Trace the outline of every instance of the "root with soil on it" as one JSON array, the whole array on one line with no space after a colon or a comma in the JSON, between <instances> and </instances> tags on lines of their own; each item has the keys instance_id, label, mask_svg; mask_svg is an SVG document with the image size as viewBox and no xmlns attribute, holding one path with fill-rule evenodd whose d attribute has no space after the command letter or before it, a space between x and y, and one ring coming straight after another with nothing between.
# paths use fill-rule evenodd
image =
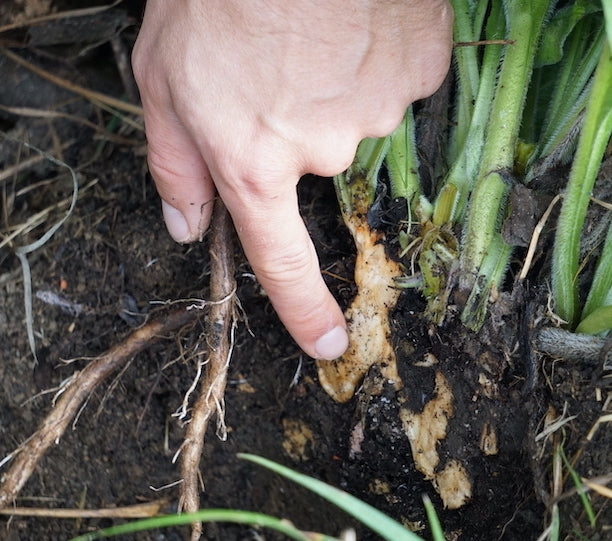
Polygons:
<instances>
[{"instance_id":1,"label":"root with soil on it","mask_svg":"<svg viewBox=\"0 0 612 541\"><path fill-rule=\"evenodd\" d=\"M59 441L71 421L78 413L93 391L112 374L126 364L133 356L149 347L159 339L196 320L198 313L182 304L168 312L164 311L162 315L133 332L121 343L115 346L105 353L95 358L82 370L74 375L61 391L62 393L52 409L36 431L18 448L1 462L5 463L12 459L12 464L1 479L0 490L0 508L4 508L14 502L40 460L52 444Z\"/></svg>"},{"instance_id":2,"label":"root with soil on it","mask_svg":"<svg viewBox=\"0 0 612 541\"><path fill-rule=\"evenodd\" d=\"M94 359L82 370L75 373L58 394L57 402L37 429L22 445L1 461L0 465L13 461L0 480L0 510L12 505L48 449L58 442L73 419L77 416L93 391L111 375L121 369L137 354L143 351L162 338L170 335L195 322L202 312L199 308L209 307L208 323L204 336L210 352L199 396L195 404L181 450L181 471L184 481L181 487L181 508L189 512L199 509L199 463L208 422L216 413L218 432L221 436L225 433L223 401L228 367L232 350L235 325L235 290L231 220L222 202L217 200L212 222L210 295L214 300L195 307L192 301L179 301L160 311L155 318L133 332L122 342ZM192 539L198 539L201 532L201 524L193 524Z\"/></svg>"},{"instance_id":3,"label":"root with soil on it","mask_svg":"<svg viewBox=\"0 0 612 541\"><path fill-rule=\"evenodd\" d=\"M210 295L213 300L210 309L207 328L207 341L209 349L206 373L200 389L200 394L195 403L186 432L184 441L179 451L181 455L181 471L183 480L179 505L179 511L194 512L199 509L199 495L200 461L209 420L216 414L217 418L217 435L224 441L226 437L226 430L224 422L224 398L228 367L231 356L236 318L235 311L235 289L233 254L231 242L232 225L228 212L221 200L217 200L214 207L210 249L211 263L211 286ZM199 540L202 530L202 523L193 523L191 540Z\"/></svg>"}]
</instances>

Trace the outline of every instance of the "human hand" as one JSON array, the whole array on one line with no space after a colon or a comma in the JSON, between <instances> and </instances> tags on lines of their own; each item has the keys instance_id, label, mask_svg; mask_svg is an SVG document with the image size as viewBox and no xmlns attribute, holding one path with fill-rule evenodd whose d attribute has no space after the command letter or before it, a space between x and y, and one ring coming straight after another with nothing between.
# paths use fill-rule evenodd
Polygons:
<instances>
[{"instance_id":1,"label":"human hand","mask_svg":"<svg viewBox=\"0 0 612 541\"><path fill-rule=\"evenodd\" d=\"M391 1L379 0L355 2L324 0L288 2L284 0L195 0L185 1L149 0L133 55L134 72L141 93L148 144L148 166L155 181L169 234L180 243L200 239L208 226L216 191L230 211L247 258L283 323L307 355L323 360L339 357L349 344L343 314L322 280L316 254L298 210L296 184L305 172L330 177L349 167L360 139L387 135L399 124L409 103L435 92L447 72L451 52L452 12L446 0Z\"/></svg>"}]
</instances>

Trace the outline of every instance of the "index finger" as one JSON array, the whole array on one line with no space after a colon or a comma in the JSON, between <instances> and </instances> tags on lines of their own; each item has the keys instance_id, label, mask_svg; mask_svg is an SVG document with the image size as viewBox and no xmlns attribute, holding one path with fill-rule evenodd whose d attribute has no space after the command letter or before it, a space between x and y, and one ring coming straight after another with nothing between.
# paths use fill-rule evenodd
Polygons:
<instances>
[{"instance_id":1,"label":"index finger","mask_svg":"<svg viewBox=\"0 0 612 541\"><path fill-rule=\"evenodd\" d=\"M341 310L322 279L317 254L299 212L295 183L283 181L271 185L283 186L276 194L260 190L239 194L228 188L226 183L217 183L218 190L232 216L245 253L255 273L281 320L296 341L305 352L314 358L331 360L340 356L348 346L345 320Z\"/></svg>"}]
</instances>

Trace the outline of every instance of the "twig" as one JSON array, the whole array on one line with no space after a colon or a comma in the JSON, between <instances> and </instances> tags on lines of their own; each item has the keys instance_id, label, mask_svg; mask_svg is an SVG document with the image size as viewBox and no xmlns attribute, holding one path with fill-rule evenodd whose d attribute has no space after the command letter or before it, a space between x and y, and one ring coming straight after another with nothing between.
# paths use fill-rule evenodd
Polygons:
<instances>
[{"instance_id":1,"label":"twig","mask_svg":"<svg viewBox=\"0 0 612 541\"><path fill-rule=\"evenodd\" d=\"M117 35L111 39L111 44L119 74L123 84L128 99L133 103L137 103L139 100L139 94L133 75L131 68L131 64L128 50L123 41L121 36Z\"/></svg>"},{"instance_id":2,"label":"twig","mask_svg":"<svg viewBox=\"0 0 612 541\"><path fill-rule=\"evenodd\" d=\"M530 268L540 235L556 203L562 198L562 194L557 194L550 203L535 227L532 236L529 246L527 255L520 274L519 276L519 280L525 280Z\"/></svg>"},{"instance_id":3,"label":"twig","mask_svg":"<svg viewBox=\"0 0 612 541\"><path fill-rule=\"evenodd\" d=\"M582 482L590 489L604 497L612 500L612 490L601 483L597 483L593 480L589 480L582 477ZM610 482L610 475L602 478L602 480L604 479Z\"/></svg>"},{"instance_id":4,"label":"twig","mask_svg":"<svg viewBox=\"0 0 612 541\"><path fill-rule=\"evenodd\" d=\"M24 170L29 168L46 159L44 154L37 154L18 163L14 165L8 167L0 172L0 185L5 181L10 178ZM64 150L66 149L75 142L75 140L71 140L62 145L61 149ZM4 106L0 108L5 109Z\"/></svg>"},{"instance_id":5,"label":"twig","mask_svg":"<svg viewBox=\"0 0 612 541\"><path fill-rule=\"evenodd\" d=\"M132 505L128 506L112 508L92 509L71 509L63 508L59 509L55 508L49 509L43 508L21 507L9 507L4 509L0 509L0 515L22 516L29 517L65 518L69 519L82 518L120 518L129 519L154 517L160 513L162 509L168 502L167 500L160 500L152 502Z\"/></svg>"},{"instance_id":6,"label":"twig","mask_svg":"<svg viewBox=\"0 0 612 541\"><path fill-rule=\"evenodd\" d=\"M201 384L200 393L194 407L181 450L181 475L183 479L179 509L186 512L196 512L199 508L199 468L205 433L210 419L216 414L218 435L224 440L226 436L224 421L224 395L227 377L227 373L233 345L233 333L235 322L235 288L233 254L231 237L232 233L231 219L222 201L217 199L214 209L212 222L210 251L211 261L211 277L210 294L212 301L208 320L207 337L209 349L209 356L204 379ZM196 541L201 537L202 523L192 523L191 541ZM222 298L225 302L213 302Z\"/></svg>"},{"instance_id":7,"label":"twig","mask_svg":"<svg viewBox=\"0 0 612 541\"><path fill-rule=\"evenodd\" d=\"M7 25L0 26L0 33L41 23L60 19L85 16L90 15L95 15L114 7L120 3L120 0L116 0L113 4L102 6L98 6L90 8L79 9L63 11L58 13L53 13L25 20L21 20Z\"/></svg>"},{"instance_id":8,"label":"twig","mask_svg":"<svg viewBox=\"0 0 612 541\"><path fill-rule=\"evenodd\" d=\"M90 90L61 77L55 75L35 65L9 50L5 48L0 48L0 53L4 55L14 62L19 64L39 76L55 84L56 85L90 100L99 102L121 111L139 116L143 114L141 107L123 101L99 92Z\"/></svg>"},{"instance_id":9,"label":"twig","mask_svg":"<svg viewBox=\"0 0 612 541\"><path fill-rule=\"evenodd\" d=\"M156 341L196 319L198 312L186 309L186 305L181 305L153 320L131 334L121 343L113 347L106 353L96 358L73 378L54 407L41 424L36 432L9 457L13 462L0 483L0 509L12 504L33 472L37 464L49 447L60 439L69 423L95 388L138 353L151 345Z\"/></svg>"},{"instance_id":10,"label":"twig","mask_svg":"<svg viewBox=\"0 0 612 541\"><path fill-rule=\"evenodd\" d=\"M62 119L77 123L90 128L98 133L106 140L119 144L129 146L134 146L143 144L139 141L111 133L107 129L79 116L66 113L59 111L32 108L28 107L11 107L0 105L0 110L17 116L50 119ZM63 144L60 148L64 149L67 144ZM70 141L71 144L75 141ZM2 175L6 174L3 171Z\"/></svg>"},{"instance_id":11,"label":"twig","mask_svg":"<svg viewBox=\"0 0 612 541\"><path fill-rule=\"evenodd\" d=\"M492 39L488 40L469 41L461 42L456 42L452 45L455 47L480 46L483 45L513 45L515 42L515 40L509 39Z\"/></svg>"}]
</instances>

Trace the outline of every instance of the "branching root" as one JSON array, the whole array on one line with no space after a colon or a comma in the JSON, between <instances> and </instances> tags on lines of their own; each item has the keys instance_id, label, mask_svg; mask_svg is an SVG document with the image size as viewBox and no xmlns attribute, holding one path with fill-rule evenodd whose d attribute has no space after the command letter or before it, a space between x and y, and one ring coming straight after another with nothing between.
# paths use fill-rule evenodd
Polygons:
<instances>
[{"instance_id":1,"label":"branching root","mask_svg":"<svg viewBox=\"0 0 612 541\"><path fill-rule=\"evenodd\" d=\"M232 233L231 219L223 203L219 199L215 205L213 216L210 250L211 262L211 282L210 293L212 301L208 318L207 335L209 354L204 377L200 387L200 393L193 408L183 444L180 450L181 475L183 479L179 509L186 512L196 512L199 508L200 458L203 450L204 438L210 419L216 414L217 434L223 441L226 437L226 432L224 420L224 397L229 363L232 351L236 317L234 267L231 237ZM191 539L196 541L201 537L202 523L193 523Z\"/></svg>"},{"instance_id":2,"label":"branching root","mask_svg":"<svg viewBox=\"0 0 612 541\"><path fill-rule=\"evenodd\" d=\"M122 367L134 356L151 345L159 339L166 336L196 319L197 312L187 310L185 306L175 304L172 310L151 321L128 336L124 341L90 362L84 369L77 373L66 386L53 408L36 431L17 449L9 457L12 462L10 467L0 480L0 509L12 504L49 447L60 440L67 427L93 391L112 374Z\"/></svg>"},{"instance_id":3,"label":"branching root","mask_svg":"<svg viewBox=\"0 0 612 541\"><path fill-rule=\"evenodd\" d=\"M53 408L36 431L16 450L0 462L0 467L10 461L10 466L0 480L0 509L7 508L13 504L42 457L52 444L58 442L71 422L79 413L93 391L111 375L126 366L133 357L161 338L172 334L197 319L202 313L201 309L205 306L209 309L205 337L208 348L208 361L202 365L204 374L199 385L199 395L193 407L183 443L180 450L182 482L181 486L180 509L189 513L199 509L200 460L206 431L211 418L216 415L217 433L222 440L226 437L224 418L224 395L236 324L236 306L231 219L220 199L215 205L211 230L211 274L210 295L212 300L200 306L194 306L192 301L178 301L161 310L159 315L131 334L124 341L90 362L84 369L74 374L57 395ZM193 524L192 539L200 539L201 524Z\"/></svg>"}]
</instances>

